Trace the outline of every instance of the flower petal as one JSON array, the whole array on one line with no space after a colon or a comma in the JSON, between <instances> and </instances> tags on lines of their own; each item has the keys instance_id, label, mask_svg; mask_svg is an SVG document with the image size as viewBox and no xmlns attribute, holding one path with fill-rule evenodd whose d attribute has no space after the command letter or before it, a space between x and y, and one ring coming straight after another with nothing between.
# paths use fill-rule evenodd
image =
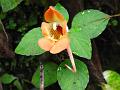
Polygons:
<instances>
[{"instance_id":1,"label":"flower petal","mask_svg":"<svg viewBox=\"0 0 120 90\"><path fill-rule=\"evenodd\" d=\"M58 42L56 42L52 48L51 47L50 51L52 54L56 54L66 49L69 45L69 39L66 37L61 38Z\"/></svg>"},{"instance_id":2,"label":"flower petal","mask_svg":"<svg viewBox=\"0 0 120 90\"><path fill-rule=\"evenodd\" d=\"M49 51L53 46L55 42L47 38L41 38L40 40L39 38L38 44L40 47L46 51Z\"/></svg>"},{"instance_id":3,"label":"flower petal","mask_svg":"<svg viewBox=\"0 0 120 90\"><path fill-rule=\"evenodd\" d=\"M59 22L64 21L64 19L63 15L56 10L55 11L54 7L50 6L48 10L45 12L44 16L46 21L49 22Z\"/></svg>"},{"instance_id":4,"label":"flower petal","mask_svg":"<svg viewBox=\"0 0 120 90\"><path fill-rule=\"evenodd\" d=\"M42 34L45 36L49 36L50 35L50 31L52 28L52 23L41 22L43 23L41 24Z\"/></svg>"},{"instance_id":5,"label":"flower petal","mask_svg":"<svg viewBox=\"0 0 120 90\"><path fill-rule=\"evenodd\" d=\"M62 29L63 27L62 31L63 35L67 34L67 23L68 22L64 21L60 24L62 24Z\"/></svg>"}]
</instances>

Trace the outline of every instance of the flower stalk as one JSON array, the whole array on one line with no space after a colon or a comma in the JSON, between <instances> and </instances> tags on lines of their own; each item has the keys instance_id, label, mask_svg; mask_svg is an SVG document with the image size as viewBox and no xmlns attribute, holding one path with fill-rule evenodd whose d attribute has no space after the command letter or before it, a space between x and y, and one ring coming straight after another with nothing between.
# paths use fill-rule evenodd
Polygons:
<instances>
[{"instance_id":1,"label":"flower stalk","mask_svg":"<svg viewBox=\"0 0 120 90\"><path fill-rule=\"evenodd\" d=\"M66 64L65 65L67 68L73 72L76 72L76 67L73 56L70 46L68 46L67 51L68 54L72 65L72 68Z\"/></svg>"}]
</instances>

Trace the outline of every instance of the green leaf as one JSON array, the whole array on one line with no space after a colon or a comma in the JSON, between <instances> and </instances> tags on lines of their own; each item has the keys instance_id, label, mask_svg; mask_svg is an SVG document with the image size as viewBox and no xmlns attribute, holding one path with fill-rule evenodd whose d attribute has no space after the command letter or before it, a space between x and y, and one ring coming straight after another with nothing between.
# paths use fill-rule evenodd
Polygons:
<instances>
[{"instance_id":1,"label":"green leaf","mask_svg":"<svg viewBox=\"0 0 120 90\"><path fill-rule=\"evenodd\" d=\"M56 3L55 9L59 11L64 17L68 22L69 18L69 15L67 11L62 5L58 3L57 5Z\"/></svg>"},{"instance_id":2,"label":"green leaf","mask_svg":"<svg viewBox=\"0 0 120 90\"><path fill-rule=\"evenodd\" d=\"M102 86L102 90L117 90L115 89L109 85L107 84L103 84Z\"/></svg>"},{"instance_id":3,"label":"green leaf","mask_svg":"<svg viewBox=\"0 0 120 90\"><path fill-rule=\"evenodd\" d=\"M14 18L10 18L9 21L9 22L6 27L8 29L15 29L16 28L16 24L13 19Z\"/></svg>"},{"instance_id":4,"label":"green leaf","mask_svg":"<svg viewBox=\"0 0 120 90\"><path fill-rule=\"evenodd\" d=\"M113 26L117 26L119 24L117 20L115 19L114 18L111 22L111 23Z\"/></svg>"},{"instance_id":5,"label":"green leaf","mask_svg":"<svg viewBox=\"0 0 120 90\"><path fill-rule=\"evenodd\" d=\"M114 90L120 90L120 74L117 73L117 72L109 70L107 70L103 72L104 77L107 82L107 84L111 86Z\"/></svg>"},{"instance_id":6,"label":"green leaf","mask_svg":"<svg viewBox=\"0 0 120 90\"><path fill-rule=\"evenodd\" d=\"M2 75L0 78L0 82L4 84L9 84L16 79L16 77L12 75L5 73L7 74Z\"/></svg>"},{"instance_id":7,"label":"green leaf","mask_svg":"<svg viewBox=\"0 0 120 90\"><path fill-rule=\"evenodd\" d=\"M75 61L76 65L77 71L78 72L74 73L67 68L65 66L66 63L67 65L71 66L70 60L67 60L60 64L60 66L58 68L57 72L57 76L58 82L62 90L85 90L86 87L88 83L89 79L89 75L88 70L85 64L82 62L76 59Z\"/></svg>"},{"instance_id":8,"label":"green leaf","mask_svg":"<svg viewBox=\"0 0 120 90\"><path fill-rule=\"evenodd\" d=\"M3 12L6 12L13 9L14 8L23 1L21 0L0 0L0 4L2 8Z\"/></svg>"},{"instance_id":9,"label":"green leaf","mask_svg":"<svg viewBox=\"0 0 120 90\"><path fill-rule=\"evenodd\" d=\"M92 48L91 47L91 42L89 36L85 34L85 33L81 31L77 32L70 32L74 30L70 30L69 34L70 40L70 45L73 53L79 56L89 59L91 59Z\"/></svg>"},{"instance_id":10,"label":"green leaf","mask_svg":"<svg viewBox=\"0 0 120 90\"><path fill-rule=\"evenodd\" d=\"M38 55L43 53L44 52L38 45L38 41L42 36L40 27L36 28L35 28L30 31L26 34L25 35L22 39L19 44L15 50L16 53L18 54L30 56L28 55Z\"/></svg>"},{"instance_id":11,"label":"green leaf","mask_svg":"<svg viewBox=\"0 0 120 90\"><path fill-rule=\"evenodd\" d=\"M6 15L6 13L2 12L0 12L0 18L1 20L5 19Z\"/></svg>"},{"instance_id":12,"label":"green leaf","mask_svg":"<svg viewBox=\"0 0 120 90\"><path fill-rule=\"evenodd\" d=\"M19 81L17 80L15 80L13 84L17 87L18 90L23 90L23 89Z\"/></svg>"},{"instance_id":13,"label":"green leaf","mask_svg":"<svg viewBox=\"0 0 120 90\"><path fill-rule=\"evenodd\" d=\"M73 31L74 29L79 31L82 30L83 30L85 34L86 33L91 37L89 38L94 38L101 34L104 30L106 28L106 24L107 25L110 18L108 17L110 16L104 13L99 11L100 10L95 10L89 9L91 10L84 10L83 12L79 12L74 18L72 23L72 27Z\"/></svg>"},{"instance_id":14,"label":"green leaf","mask_svg":"<svg viewBox=\"0 0 120 90\"><path fill-rule=\"evenodd\" d=\"M45 81L44 79L45 84L45 88L46 87L56 82L57 80L57 68L58 66L54 63L48 62L44 64L44 75ZM32 82L35 87L39 88L40 82L40 68L38 67L32 78Z\"/></svg>"}]
</instances>

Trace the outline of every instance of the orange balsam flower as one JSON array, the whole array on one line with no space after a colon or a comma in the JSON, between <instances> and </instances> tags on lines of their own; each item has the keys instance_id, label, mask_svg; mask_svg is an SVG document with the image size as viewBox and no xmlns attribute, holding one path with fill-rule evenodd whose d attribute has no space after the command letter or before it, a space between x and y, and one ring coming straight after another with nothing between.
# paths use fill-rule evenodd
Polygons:
<instances>
[{"instance_id":1,"label":"orange balsam flower","mask_svg":"<svg viewBox=\"0 0 120 90\"><path fill-rule=\"evenodd\" d=\"M46 51L50 51L50 53L55 54L56 54L66 49L67 49L68 53L70 57L70 59L73 59L71 62L73 67L73 69L71 69L67 64L66 67L67 67L74 72L76 71L76 67L75 66L73 56L71 51L69 41L68 34L67 30L68 32L67 22L64 18L63 15L56 10L55 11L54 7L50 6L48 10L45 12L44 17L46 22L42 22L41 27L43 36L44 36L43 38L39 39L38 44L40 47Z\"/></svg>"}]
</instances>

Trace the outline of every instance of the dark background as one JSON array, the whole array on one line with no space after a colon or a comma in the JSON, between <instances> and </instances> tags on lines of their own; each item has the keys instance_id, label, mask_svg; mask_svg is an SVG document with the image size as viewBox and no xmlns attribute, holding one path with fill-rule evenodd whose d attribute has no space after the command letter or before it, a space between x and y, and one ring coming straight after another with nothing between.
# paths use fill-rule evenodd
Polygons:
<instances>
[{"instance_id":1,"label":"dark background","mask_svg":"<svg viewBox=\"0 0 120 90\"><path fill-rule=\"evenodd\" d=\"M4 74L5 73L10 73L20 78L20 80L24 88L24 90L35 90L33 85L29 83L23 81L23 79L30 81L34 72L39 64L39 59L43 58L41 59L44 61L48 60L50 58L52 59L56 57L57 58L67 58L65 57L61 57L64 56L65 52L62 53L62 56L59 54L55 56L51 55L52 54L38 56L30 57L23 56L14 54L14 50L20 41L24 34L33 28L38 27L40 26L42 21L44 17L43 16L44 12L50 5L54 5L58 2L62 4L68 11L70 16L70 19L68 23L69 28L71 27L71 23L74 16L75 15L80 11L82 11L86 9L96 9L101 11L110 15L112 15L120 13L120 0L58 0L60 1L52 0L25 0L14 9L6 13L2 17L2 21L9 39L7 39L5 33L1 31L0 34L0 75ZM105 81L101 73L105 70L114 70L120 73L120 17L115 17L110 20L108 25L104 32L99 36L96 38L92 40L93 54L92 61L89 61L83 58L81 58L84 61L87 65L89 69L90 75L90 81L86 90L98 90L101 88L97 85ZM60 88L57 83L45 89L46 90L60 90ZM11 84L9 85L3 85L4 90L16 90L14 86ZM2 14L2 10L0 7L0 11ZM81 57L74 56L79 59Z\"/></svg>"}]
</instances>

